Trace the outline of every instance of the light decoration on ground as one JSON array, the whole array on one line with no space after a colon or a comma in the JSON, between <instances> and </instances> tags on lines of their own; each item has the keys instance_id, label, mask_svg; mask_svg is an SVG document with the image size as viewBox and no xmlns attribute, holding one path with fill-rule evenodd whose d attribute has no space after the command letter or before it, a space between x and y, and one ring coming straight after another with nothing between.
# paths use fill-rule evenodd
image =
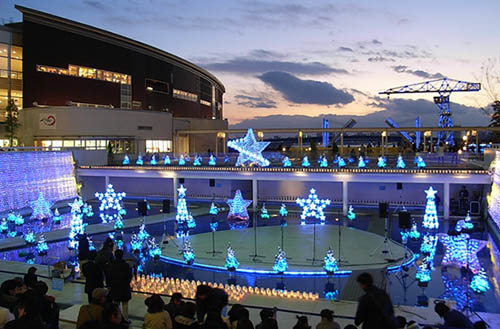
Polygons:
<instances>
[{"instance_id":1,"label":"light decoration on ground","mask_svg":"<svg viewBox=\"0 0 500 329\"><path fill-rule=\"evenodd\" d=\"M292 167L292 164L288 156L285 156L282 161L283 167L287 168Z\"/></svg>"},{"instance_id":2,"label":"light decoration on ground","mask_svg":"<svg viewBox=\"0 0 500 329\"><path fill-rule=\"evenodd\" d=\"M159 259L159 256L160 258L162 252L161 249L153 236L148 241L148 250L149 256L155 259Z\"/></svg>"},{"instance_id":3,"label":"light decoration on ground","mask_svg":"<svg viewBox=\"0 0 500 329\"><path fill-rule=\"evenodd\" d=\"M275 261L273 266L273 270L277 272L278 274L282 274L287 271L288 267L288 262L286 257L286 253L280 248L282 247L278 247L278 251L276 255L275 256Z\"/></svg>"},{"instance_id":4,"label":"light decoration on ground","mask_svg":"<svg viewBox=\"0 0 500 329\"><path fill-rule=\"evenodd\" d=\"M311 301L317 301L319 298L319 294L310 292L293 291L247 286L233 285L200 281L179 279L180 278L162 278L152 275L147 276L143 275L134 276L131 283L132 290L145 293L149 293L171 295L176 292L180 293L186 298L194 299L197 287L202 284L207 285L213 288L217 288L225 290L231 302L238 302L248 295L253 295L267 297L274 297L294 300Z\"/></svg>"},{"instance_id":5,"label":"light decoration on ground","mask_svg":"<svg viewBox=\"0 0 500 329\"><path fill-rule=\"evenodd\" d=\"M115 230L119 230L123 229L124 225L123 221L122 220L120 214L114 222L114 228Z\"/></svg>"},{"instance_id":6,"label":"light decoration on ground","mask_svg":"<svg viewBox=\"0 0 500 329\"><path fill-rule=\"evenodd\" d=\"M338 271L338 265L336 260L334 256L334 252L330 246L324 258L323 267L323 269L328 273L326 274L330 275L334 274L334 272Z\"/></svg>"},{"instance_id":7,"label":"light decoration on ground","mask_svg":"<svg viewBox=\"0 0 500 329\"><path fill-rule=\"evenodd\" d=\"M35 243L35 236L31 228L28 228L27 232L23 237L26 244L31 244Z\"/></svg>"},{"instance_id":8,"label":"light decoration on ground","mask_svg":"<svg viewBox=\"0 0 500 329\"><path fill-rule=\"evenodd\" d=\"M358 163L358 168L364 168L366 167L366 163L363 157L364 156L359 156Z\"/></svg>"},{"instance_id":9,"label":"light decoration on ground","mask_svg":"<svg viewBox=\"0 0 500 329\"><path fill-rule=\"evenodd\" d=\"M324 214L324 210L328 204L329 206L331 202L329 199L319 199L314 188L311 188L308 198L306 199L297 198L296 203L302 208L302 212L300 216L301 220L301 225L305 225L306 221L306 218L311 217L315 218L320 220L321 225L325 225L326 217Z\"/></svg>"},{"instance_id":10,"label":"light decoration on ground","mask_svg":"<svg viewBox=\"0 0 500 329\"><path fill-rule=\"evenodd\" d=\"M6 218L2 218L0 225L0 233L4 234L8 232L9 228L8 223Z\"/></svg>"},{"instance_id":11,"label":"light decoration on ground","mask_svg":"<svg viewBox=\"0 0 500 329\"><path fill-rule=\"evenodd\" d=\"M488 210L490 215L499 228L500 226L500 152L496 150L496 157L491 163L489 167L489 171L488 171L491 176L491 180L492 182L491 187L491 191L487 198L488 204Z\"/></svg>"},{"instance_id":12,"label":"light decoration on ground","mask_svg":"<svg viewBox=\"0 0 500 329\"><path fill-rule=\"evenodd\" d=\"M470 212L468 211L466 216L464 220L460 220L457 222L456 229L459 233L462 229L469 230L473 229L474 226L471 219Z\"/></svg>"},{"instance_id":13,"label":"light decoration on ground","mask_svg":"<svg viewBox=\"0 0 500 329\"><path fill-rule=\"evenodd\" d=\"M96 250L95 246L94 246L92 238L88 236L87 239L88 239L89 247L89 251Z\"/></svg>"},{"instance_id":14,"label":"light decoration on ground","mask_svg":"<svg viewBox=\"0 0 500 329\"><path fill-rule=\"evenodd\" d=\"M180 166L184 166L186 165L186 161L183 154L181 154L178 161L178 165Z\"/></svg>"},{"instance_id":15,"label":"light decoration on ground","mask_svg":"<svg viewBox=\"0 0 500 329\"><path fill-rule=\"evenodd\" d=\"M56 208L53 214L53 218L52 219L53 223L57 225L61 223L62 217L59 212L57 208Z\"/></svg>"},{"instance_id":16,"label":"light decoration on ground","mask_svg":"<svg viewBox=\"0 0 500 329\"><path fill-rule=\"evenodd\" d=\"M202 162L202 157L198 155L196 155L194 160L193 162L193 166L201 166Z\"/></svg>"},{"instance_id":17,"label":"light decoration on ground","mask_svg":"<svg viewBox=\"0 0 500 329\"><path fill-rule=\"evenodd\" d=\"M51 203L47 201L44 197L42 192L39 192L37 200L30 202L30 206L32 209L31 219L37 220L48 219L52 217L51 204Z\"/></svg>"},{"instance_id":18,"label":"light decoration on ground","mask_svg":"<svg viewBox=\"0 0 500 329\"><path fill-rule=\"evenodd\" d=\"M285 204L283 203L280 208L279 213L281 217L280 224L281 227L286 227L288 224L286 218L288 215L288 211Z\"/></svg>"},{"instance_id":19,"label":"light decoration on ground","mask_svg":"<svg viewBox=\"0 0 500 329\"><path fill-rule=\"evenodd\" d=\"M439 223L437 215L435 196L438 190L434 190L431 185L428 190L425 190L426 196L427 201L422 226L428 229L439 229Z\"/></svg>"},{"instance_id":20,"label":"light decoration on ground","mask_svg":"<svg viewBox=\"0 0 500 329\"><path fill-rule=\"evenodd\" d=\"M253 202L250 200L244 200L240 190L239 189L235 191L235 195L233 199L228 199L227 203L229 207L228 219L236 219L245 220L245 221L249 219L249 215L247 209L247 207Z\"/></svg>"},{"instance_id":21,"label":"light decoration on ground","mask_svg":"<svg viewBox=\"0 0 500 329\"><path fill-rule=\"evenodd\" d=\"M94 214L92 206L88 203L84 203L82 210L82 212L87 216L85 217L89 218L93 217ZM122 209L124 210L123 207Z\"/></svg>"},{"instance_id":22,"label":"light decoration on ground","mask_svg":"<svg viewBox=\"0 0 500 329\"><path fill-rule=\"evenodd\" d=\"M144 163L143 158L141 154L140 152L136 161L136 165L142 166Z\"/></svg>"},{"instance_id":23,"label":"light decoration on ground","mask_svg":"<svg viewBox=\"0 0 500 329\"><path fill-rule=\"evenodd\" d=\"M212 202L210 207L209 214L213 215L212 216L210 224L210 228L212 232L213 232L217 231L218 227L218 222L216 217L219 212L219 210L215 203L216 202Z\"/></svg>"},{"instance_id":24,"label":"light decoration on ground","mask_svg":"<svg viewBox=\"0 0 500 329\"><path fill-rule=\"evenodd\" d=\"M240 153L238 157L235 165L236 167L248 165L257 165L261 167L266 167L270 165L270 161L262 156L262 153L266 147L271 143L269 142L258 142L256 139L252 129L248 129L247 133L245 137L233 140L229 140L227 143L227 146L234 149Z\"/></svg>"},{"instance_id":25,"label":"light decoration on ground","mask_svg":"<svg viewBox=\"0 0 500 329\"><path fill-rule=\"evenodd\" d=\"M473 291L479 294L482 294L488 291L490 288L489 282L485 271L482 267L477 274L473 276L473 279L471 280L470 287Z\"/></svg>"},{"instance_id":26,"label":"light decoration on ground","mask_svg":"<svg viewBox=\"0 0 500 329\"><path fill-rule=\"evenodd\" d=\"M412 227L409 233L409 237L413 240L417 240L419 239L421 235L419 231L418 230L417 223L414 221L413 220Z\"/></svg>"},{"instance_id":27,"label":"light decoration on ground","mask_svg":"<svg viewBox=\"0 0 500 329\"><path fill-rule=\"evenodd\" d=\"M16 226L20 226L24 225L25 222L23 216L19 213L18 213L15 218L14 222Z\"/></svg>"},{"instance_id":28,"label":"light decoration on ground","mask_svg":"<svg viewBox=\"0 0 500 329\"><path fill-rule=\"evenodd\" d=\"M328 166L328 161L326 157L327 156L322 156L320 162L320 167L323 168L327 168Z\"/></svg>"},{"instance_id":29,"label":"light decoration on ground","mask_svg":"<svg viewBox=\"0 0 500 329\"><path fill-rule=\"evenodd\" d=\"M43 234L40 234L36 246L36 250L39 256L42 256L47 254L49 249L48 245Z\"/></svg>"},{"instance_id":30,"label":"light decoration on ground","mask_svg":"<svg viewBox=\"0 0 500 329\"><path fill-rule=\"evenodd\" d=\"M349 205L348 211L347 214L347 218L352 221L356 218L356 214L355 213L352 205Z\"/></svg>"},{"instance_id":31,"label":"light decoration on ground","mask_svg":"<svg viewBox=\"0 0 500 329\"><path fill-rule=\"evenodd\" d=\"M211 154L209 157L208 165L211 166L216 166L216 160L217 160L215 156Z\"/></svg>"},{"instance_id":32,"label":"light decoration on ground","mask_svg":"<svg viewBox=\"0 0 500 329\"><path fill-rule=\"evenodd\" d=\"M16 218L17 218L16 214L12 211L11 210L7 216L7 220L10 222L15 222Z\"/></svg>"},{"instance_id":33,"label":"light decoration on ground","mask_svg":"<svg viewBox=\"0 0 500 329\"><path fill-rule=\"evenodd\" d=\"M9 231L7 235L9 237L16 237L17 235L17 231L13 230L15 231Z\"/></svg>"},{"instance_id":34,"label":"light decoration on ground","mask_svg":"<svg viewBox=\"0 0 500 329\"><path fill-rule=\"evenodd\" d=\"M191 265L194 263L195 258L195 254L193 250L189 241L190 240L185 240L184 242L182 252L183 250L183 257L186 264Z\"/></svg>"},{"instance_id":35,"label":"light decoration on ground","mask_svg":"<svg viewBox=\"0 0 500 329\"><path fill-rule=\"evenodd\" d=\"M338 157L336 162L338 167L341 168L342 168L346 167L346 163L343 157L340 156Z\"/></svg>"},{"instance_id":36,"label":"light decoration on ground","mask_svg":"<svg viewBox=\"0 0 500 329\"><path fill-rule=\"evenodd\" d=\"M140 227L139 231L137 235L137 237L141 242L141 243L146 240L150 237L150 234L146 231L144 222L142 223Z\"/></svg>"},{"instance_id":37,"label":"light decoration on ground","mask_svg":"<svg viewBox=\"0 0 500 329\"><path fill-rule=\"evenodd\" d=\"M439 233L441 234L437 234L439 241L443 244L445 251L442 261L442 266L454 265L458 267L467 268L473 273L478 274L482 267L476 254L487 245L487 241L471 239L469 234L463 233L451 236L447 234Z\"/></svg>"},{"instance_id":38,"label":"light decoration on ground","mask_svg":"<svg viewBox=\"0 0 500 329\"><path fill-rule=\"evenodd\" d=\"M100 213L99 215L103 223L107 223L118 219L122 207L121 203L126 194L125 192L115 192L112 184L109 184L106 189L106 193L96 192L95 196L99 199L100 203L99 209Z\"/></svg>"},{"instance_id":39,"label":"light decoration on ground","mask_svg":"<svg viewBox=\"0 0 500 329\"><path fill-rule=\"evenodd\" d=\"M238 268L240 264L237 259L235 255L234 251L230 244L229 244L227 248L225 263L225 266L228 271L234 271Z\"/></svg>"},{"instance_id":40,"label":"light decoration on ground","mask_svg":"<svg viewBox=\"0 0 500 329\"><path fill-rule=\"evenodd\" d=\"M176 218L177 226L177 237L181 238L189 236L189 230L196 228L196 223L187 206L185 197L187 189L182 185L177 189L178 193L178 197Z\"/></svg>"},{"instance_id":41,"label":"light decoration on ground","mask_svg":"<svg viewBox=\"0 0 500 329\"><path fill-rule=\"evenodd\" d=\"M132 252L136 253L141 251L143 242L143 240L139 239L138 235L136 234L132 234L131 237L130 245Z\"/></svg>"},{"instance_id":42,"label":"light decoration on ground","mask_svg":"<svg viewBox=\"0 0 500 329\"><path fill-rule=\"evenodd\" d=\"M468 307L472 307L476 302L472 289L470 289L469 284L466 277L461 276L457 276L447 270L444 266L441 270L441 278L445 288L445 291L437 298L439 299L452 300L456 302L456 310L463 310L468 304Z\"/></svg>"},{"instance_id":43,"label":"light decoration on ground","mask_svg":"<svg viewBox=\"0 0 500 329\"><path fill-rule=\"evenodd\" d=\"M421 252L427 254L435 254L438 239L439 238L434 235L427 233L424 235L422 243L420 249Z\"/></svg>"},{"instance_id":44,"label":"light decoration on ground","mask_svg":"<svg viewBox=\"0 0 500 329\"><path fill-rule=\"evenodd\" d=\"M380 168L385 168L386 166L386 158L382 156L379 156L378 159L377 166Z\"/></svg>"},{"instance_id":45,"label":"light decoration on ground","mask_svg":"<svg viewBox=\"0 0 500 329\"><path fill-rule=\"evenodd\" d=\"M302 167L306 168L309 167L310 167L310 163L308 157L309 156L304 156L302 160Z\"/></svg>"},{"instance_id":46,"label":"light decoration on ground","mask_svg":"<svg viewBox=\"0 0 500 329\"><path fill-rule=\"evenodd\" d=\"M398 155L396 167L399 169L403 169L406 168L406 165L402 156L400 155Z\"/></svg>"},{"instance_id":47,"label":"light decoration on ground","mask_svg":"<svg viewBox=\"0 0 500 329\"><path fill-rule=\"evenodd\" d=\"M423 237L423 241L421 245L420 250L423 254L422 258L419 265L417 267L416 280L420 282L420 284L425 285L431 280L431 275L434 270L434 259L436 251L437 244L438 238L434 235L428 233Z\"/></svg>"},{"instance_id":48,"label":"light decoration on ground","mask_svg":"<svg viewBox=\"0 0 500 329\"><path fill-rule=\"evenodd\" d=\"M421 156L417 156L415 161L417 168L422 169L420 168L424 168L426 167L426 163L425 162Z\"/></svg>"},{"instance_id":49,"label":"light decoration on ground","mask_svg":"<svg viewBox=\"0 0 500 329\"><path fill-rule=\"evenodd\" d=\"M78 240L78 236L84 233L86 224L83 223L83 214L82 212L83 202L80 198L76 198L73 202L69 204L71 211L72 218L71 218L69 231L68 238L69 238L68 249L77 249L79 244Z\"/></svg>"},{"instance_id":50,"label":"light decoration on ground","mask_svg":"<svg viewBox=\"0 0 500 329\"><path fill-rule=\"evenodd\" d=\"M270 218L270 216L267 209L265 205L265 203L263 203L263 205L261 209L260 214L261 219L262 219L266 220Z\"/></svg>"},{"instance_id":51,"label":"light decoration on ground","mask_svg":"<svg viewBox=\"0 0 500 329\"><path fill-rule=\"evenodd\" d=\"M155 154L153 154L150 161L150 165L155 166L157 165L157 162Z\"/></svg>"},{"instance_id":52,"label":"light decoration on ground","mask_svg":"<svg viewBox=\"0 0 500 329\"><path fill-rule=\"evenodd\" d=\"M165 155L163 159L164 165L171 165L171 161L169 156L167 155Z\"/></svg>"},{"instance_id":53,"label":"light decoration on ground","mask_svg":"<svg viewBox=\"0 0 500 329\"><path fill-rule=\"evenodd\" d=\"M219 210L215 203L216 202L212 202L209 210L209 214L213 215L217 215L219 212Z\"/></svg>"},{"instance_id":54,"label":"light decoration on ground","mask_svg":"<svg viewBox=\"0 0 500 329\"><path fill-rule=\"evenodd\" d=\"M130 164L130 160L127 154L126 153L122 162L123 165L128 165Z\"/></svg>"}]
</instances>

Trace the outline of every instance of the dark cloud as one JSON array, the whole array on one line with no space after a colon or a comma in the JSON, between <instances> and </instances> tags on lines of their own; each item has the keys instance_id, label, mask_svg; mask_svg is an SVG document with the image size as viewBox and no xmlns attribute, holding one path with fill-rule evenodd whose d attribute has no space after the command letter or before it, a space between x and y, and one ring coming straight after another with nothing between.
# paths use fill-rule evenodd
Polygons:
<instances>
[{"instance_id":1,"label":"dark cloud","mask_svg":"<svg viewBox=\"0 0 500 329\"><path fill-rule=\"evenodd\" d=\"M377 45L381 45L382 43L382 42L376 39L373 39L372 42L372 44Z\"/></svg>"},{"instance_id":2,"label":"dark cloud","mask_svg":"<svg viewBox=\"0 0 500 329\"><path fill-rule=\"evenodd\" d=\"M432 74L422 70L414 70L408 69L408 67L403 65L399 65L397 66L393 66L394 71L400 73L405 73L417 76L422 78L429 79L438 79L446 77L440 73L436 73Z\"/></svg>"},{"instance_id":3,"label":"dark cloud","mask_svg":"<svg viewBox=\"0 0 500 329\"><path fill-rule=\"evenodd\" d=\"M395 60L391 58L379 56L375 57L369 57L368 60L370 62L394 62Z\"/></svg>"},{"instance_id":4,"label":"dark cloud","mask_svg":"<svg viewBox=\"0 0 500 329\"><path fill-rule=\"evenodd\" d=\"M198 64L209 71L228 72L243 74L257 74L269 71L282 71L300 75L314 75L337 74L347 74L348 72L344 69L335 68L319 62L295 62L289 61L267 60L256 59L247 57L239 57L223 62L203 64Z\"/></svg>"},{"instance_id":5,"label":"dark cloud","mask_svg":"<svg viewBox=\"0 0 500 329\"><path fill-rule=\"evenodd\" d=\"M344 91L336 89L331 83L312 80L302 80L291 74L286 72L274 71L263 73L258 78L262 81L281 93L285 99L293 103L306 104L334 105L337 104L347 104L353 101L354 99L352 95Z\"/></svg>"},{"instance_id":6,"label":"dark cloud","mask_svg":"<svg viewBox=\"0 0 500 329\"><path fill-rule=\"evenodd\" d=\"M353 49L349 47L346 47L342 46L338 48L338 51L345 52L353 52Z\"/></svg>"},{"instance_id":7,"label":"dark cloud","mask_svg":"<svg viewBox=\"0 0 500 329\"><path fill-rule=\"evenodd\" d=\"M103 3L98 1L88 0L84 0L82 3L92 9L97 10L103 12L109 12L109 7Z\"/></svg>"},{"instance_id":8,"label":"dark cloud","mask_svg":"<svg viewBox=\"0 0 500 329\"><path fill-rule=\"evenodd\" d=\"M266 97L260 96L237 95L236 95L234 97L238 105L245 106L251 108L276 108L276 102Z\"/></svg>"},{"instance_id":9,"label":"dark cloud","mask_svg":"<svg viewBox=\"0 0 500 329\"><path fill-rule=\"evenodd\" d=\"M284 54L272 51L261 49L255 49L250 52L250 57L259 58L275 58L273 59L280 58L284 58L285 56Z\"/></svg>"},{"instance_id":10,"label":"dark cloud","mask_svg":"<svg viewBox=\"0 0 500 329\"><path fill-rule=\"evenodd\" d=\"M432 54L425 50L421 50L413 48L410 48L405 50L397 50L399 51L385 49L383 50L366 50L362 52L363 55L367 55L373 57L383 57L397 59L410 59L425 58L432 57Z\"/></svg>"},{"instance_id":11,"label":"dark cloud","mask_svg":"<svg viewBox=\"0 0 500 329\"><path fill-rule=\"evenodd\" d=\"M426 100L390 99L376 98L375 103L384 110L363 116L349 115L332 115L326 114L315 117L303 115L281 115L261 116L246 120L236 125L231 125L231 128L313 128L320 127L322 118L329 119L331 127L341 127L351 118L357 121L356 127L386 127L385 119L391 116L401 127L414 127L416 115L421 117L421 126L435 127L438 125L439 117L439 110L433 102ZM487 125L489 121L489 117L478 108L465 106L460 104L452 103L451 108L455 125L470 126L483 126Z\"/></svg>"}]
</instances>

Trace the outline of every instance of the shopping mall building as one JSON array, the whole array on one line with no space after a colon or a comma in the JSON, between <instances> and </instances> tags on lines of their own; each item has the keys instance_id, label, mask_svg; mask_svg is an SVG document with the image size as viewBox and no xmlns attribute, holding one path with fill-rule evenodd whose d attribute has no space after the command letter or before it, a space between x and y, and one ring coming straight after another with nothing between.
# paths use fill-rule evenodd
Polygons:
<instances>
[{"instance_id":1,"label":"shopping mall building","mask_svg":"<svg viewBox=\"0 0 500 329\"><path fill-rule=\"evenodd\" d=\"M0 118L4 121L4 110L10 97L21 110L19 116L20 126L18 142L19 146L74 147L89 149L104 149L111 144L115 153L161 152L182 151L183 144L188 143L200 150L214 149L215 140L192 139L173 146L173 138L176 130L213 129L227 129L227 122L223 117L223 101L224 85L211 73L177 56L140 42L87 25L21 6L15 6L23 15L23 22L0 25ZM7 146L4 131L4 124L0 123L0 145Z\"/></svg>"}]
</instances>

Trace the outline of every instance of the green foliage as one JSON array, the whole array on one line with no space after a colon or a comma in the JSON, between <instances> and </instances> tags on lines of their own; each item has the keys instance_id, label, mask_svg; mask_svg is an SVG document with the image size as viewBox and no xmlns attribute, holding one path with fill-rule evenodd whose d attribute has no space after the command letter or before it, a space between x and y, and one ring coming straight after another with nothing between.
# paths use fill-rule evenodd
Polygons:
<instances>
[{"instance_id":1,"label":"green foliage","mask_svg":"<svg viewBox=\"0 0 500 329\"><path fill-rule=\"evenodd\" d=\"M13 142L17 137L17 130L19 129L20 125L18 120L19 110L13 99L10 99L6 108L6 115L5 126L6 138L9 139L9 145L13 147Z\"/></svg>"}]
</instances>

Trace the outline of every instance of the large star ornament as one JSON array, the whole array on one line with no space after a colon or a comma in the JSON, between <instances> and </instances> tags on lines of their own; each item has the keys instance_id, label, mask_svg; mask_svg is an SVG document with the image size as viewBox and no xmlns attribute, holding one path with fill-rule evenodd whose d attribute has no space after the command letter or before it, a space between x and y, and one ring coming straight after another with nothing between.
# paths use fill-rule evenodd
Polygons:
<instances>
[{"instance_id":1,"label":"large star ornament","mask_svg":"<svg viewBox=\"0 0 500 329\"><path fill-rule=\"evenodd\" d=\"M228 199L227 204L229 205L230 209L228 214L228 218L238 218L243 220L247 220L249 217L247 209L247 207L253 202L249 200L244 200L243 198L240 190L236 190L235 197L232 199Z\"/></svg>"},{"instance_id":2,"label":"large star ornament","mask_svg":"<svg viewBox=\"0 0 500 329\"><path fill-rule=\"evenodd\" d=\"M428 190L425 190L427 200L428 199L435 199L435 195L438 191L433 189L433 188L431 185Z\"/></svg>"},{"instance_id":3,"label":"large star ornament","mask_svg":"<svg viewBox=\"0 0 500 329\"><path fill-rule=\"evenodd\" d=\"M445 254L442 261L442 266L455 265L459 267L469 268L473 274L477 274L481 269L481 265L477 256L477 253L487 245L487 241L472 239L470 238L469 234L460 234L456 236L452 236L441 233L436 235L444 246L445 250Z\"/></svg>"},{"instance_id":4,"label":"large star ornament","mask_svg":"<svg viewBox=\"0 0 500 329\"><path fill-rule=\"evenodd\" d=\"M33 219L40 219L38 220L51 218L53 215L51 209L51 203L47 201L44 197L42 192L40 192L37 200L30 202L30 206L33 210L31 217Z\"/></svg>"},{"instance_id":5,"label":"large star ornament","mask_svg":"<svg viewBox=\"0 0 500 329\"><path fill-rule=\"evenodd\" d=\"M331 201L328 199L319 199L314 188L312 188L309 195L307 199L297 198L296 203L302 208L302 212L300 217L301 219L301 225L305 225L305 221L307 217L312 217L321 221L321 225L324 225L326 218L324 214L324 210L328 204L329 206Z\"/></svg>"},{"instance_id":6,"label":"large star ornament","mask_svg":"<svg viewBox=\"0 0 500 329\"><path fill-rule=\"evenodd\" d=\"M252 129L248 129L248 131L245 137L233 140L229 140L227 143L227 146L236 150L240 153L237 159L236 166L243 166L247 164L255 164L262 167L266 167L270 165L270 162L262 156L262 152L271 142L257 142Z\"/></svg>"}]
</instances>

